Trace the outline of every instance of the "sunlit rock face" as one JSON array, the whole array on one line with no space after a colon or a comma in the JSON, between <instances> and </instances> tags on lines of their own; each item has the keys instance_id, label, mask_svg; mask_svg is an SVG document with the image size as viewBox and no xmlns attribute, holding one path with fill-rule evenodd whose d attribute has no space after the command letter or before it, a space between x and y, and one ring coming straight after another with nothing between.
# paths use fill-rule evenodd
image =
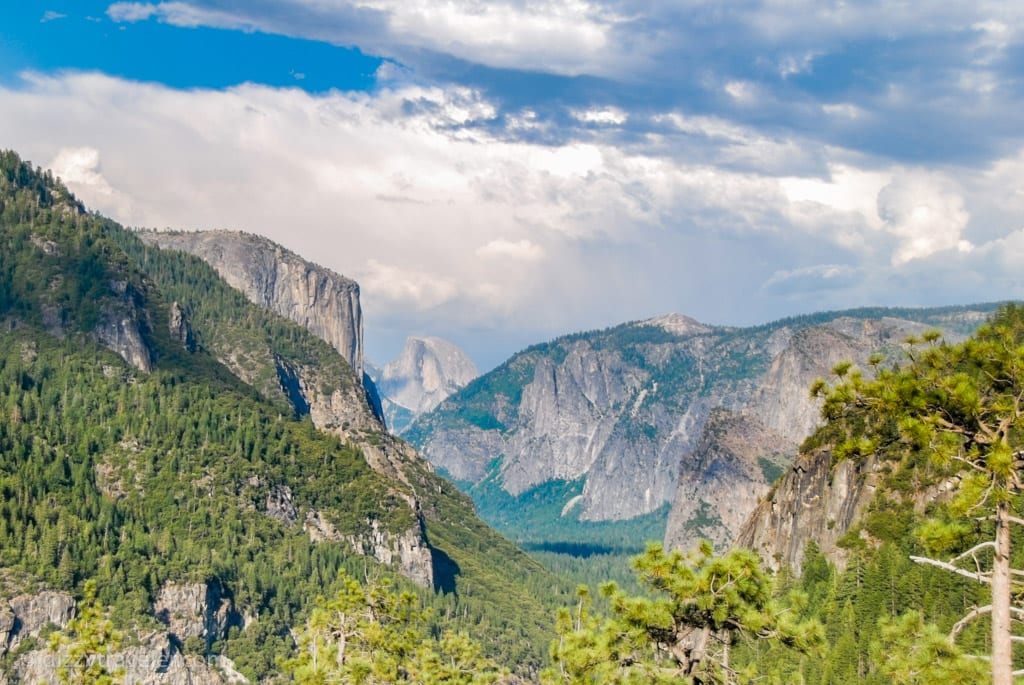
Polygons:
<instances>
[{"instance_id":1,"label":"sunlit rock face","mask_svg":"<svg viewBox=\"0 0 1024 685\"><path fill-rule=\"evenodd\" d=\"M867 358L876 351L895 359L902 354L904 338L934 327L947 327L951 340L977 322L976 312L900 311L909 318L890 316L876 310L801 317L747 329L706 326L678 313L589 333L575 334L524 350L418 419L405 434L433 464L464 484L494 483L514 497L553 481L583 482L582 489L560 517L585 522L627 520L646 515L664 516L666 545L684 549L707 537L720 549L731 543L772 482L792 465L799 445L819 423L818 404L809 396L809 386L845 359L867 368Z\"/></svg>"},{"instance_id":2,"label":"sunlit rock face","mask_svg":"<svg viewBox=\"0 0 1024 685\"><path fill-rule=\"evenodd\" d=\"M199 257L208 263L233 287L244 293L249 300L299 324L330 344L343 356L357 373L361 373L363 362L363 326L358 284L354 281L304 259L283 247L262 237L247 233L223 231L184 232L174 231L141 231L137 234L143 241L164 248L184 251Z\"/></svg>"}]
</instances>

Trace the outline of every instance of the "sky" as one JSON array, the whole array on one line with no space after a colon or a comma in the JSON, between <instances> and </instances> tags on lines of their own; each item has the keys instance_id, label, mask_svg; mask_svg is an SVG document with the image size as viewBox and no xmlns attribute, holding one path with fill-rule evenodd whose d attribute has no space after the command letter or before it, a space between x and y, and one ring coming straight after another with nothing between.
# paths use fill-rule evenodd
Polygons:
<instances>
[{"instance_id":1,"label":"sky","mask_svg":"<svg viewBox=\"0 0 1024 685\"><path fill-rule=\"evenodd\" d=\"M523 347L567 333L678 312L710 324L751 325L794 314L867 305L928 306L1024 298L1024 3L765 0L444 0L187 0L162 2L28 1L0 5L0 146L54 171L91 208L132 227L242 230L262 234L360 283L368 358L381 365L397 355L407 335L435 335L454 341L485 371Z\"/></svg>"}]
</instances>

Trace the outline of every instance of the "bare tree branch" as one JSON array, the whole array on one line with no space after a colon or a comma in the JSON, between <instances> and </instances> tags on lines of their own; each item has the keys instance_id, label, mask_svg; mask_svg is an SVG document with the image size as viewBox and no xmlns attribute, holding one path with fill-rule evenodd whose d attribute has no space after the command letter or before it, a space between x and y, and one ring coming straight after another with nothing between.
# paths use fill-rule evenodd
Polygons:
<instances>
[{"instance_id":1,"label":"bare tree branch","mask_svg":"<svg viewBox=\"0 0 1024 685\"><path fill-rule=\"evenodd\" d=\"M935 566L982 583L991 584L991 580L983 574L964 570L949 563L940 561L925 557L911 556L910 559L916 563Z\"/></svg>"}]
</instances>

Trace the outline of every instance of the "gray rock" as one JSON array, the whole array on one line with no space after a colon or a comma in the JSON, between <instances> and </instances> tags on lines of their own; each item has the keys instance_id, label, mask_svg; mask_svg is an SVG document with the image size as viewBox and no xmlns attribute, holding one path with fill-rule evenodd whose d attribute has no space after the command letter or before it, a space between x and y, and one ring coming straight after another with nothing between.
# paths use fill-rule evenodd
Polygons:
<instances>
[{"instance_id":1,"label":"gray rock","mask_svg":"<svg viewBox=\"0 0 1024 685\"><path fill-rule=\"evenodd\" d=\"M241 291L249 300L301 325L333 346L357 373L361 374L363 363L362 315L359 298L359 287L356 282L305 260L289 250L262 237L246 233L225 231L171 232L140 231L136 234L145 242L164 248L184 251L199 257L208 263L233 287Z\"/></svg>"},{"instance_id":2,"label":"gray rock","mask_svg":"<svg viewBox=\"0 0 1024 685\"><path fill-rule=\"evenodd\" d=\"M120 672L118 681L148 685L220 685L224 683L246 683L246 679L236 671L231 660L221 656L208 660L192 655L185 656L163 632L140 636L140 644L130 646L111 654L95 658L103 664L109 672ZM57 669L66 656L66 648L56 653L45 649L34 650L20 656L13 665L9 681L15 683L44 683L51 685L58 685ZM0 684L7 681L0 675Z\"/></svg>"},{"instance_id":3,"label":"gray rock","mask_svg":"<svg viewBox=\"0 0 1024 685\"><path fill-rule=\"evenodd\" d=\"M11 598L5 607L0 603L0 655L14 648L25 639L31 637L38 637L42 629L47 626L53 626L64 629L74 615L75 603L72 597L64 592L47 590L34 594L24 594Z\"/></svg>"},{"instance_id":4,"label":"gray rock","mask_svg":"<svg viewBox=\"0 0 1024 685\"><path fill-rule=\"evenodd\" d=\"M879 478L877 462L872 458L859 465L847 459L833 468L831 464L832 456L830 450L818 450L801 456L780 482L772 496L758 504L736 537L735 546L756 550L767 565L775 570L785 566L799 573L807 543L813 539L822 551L840 568L845 568L846 552L836 544L864 511L876 491Z\"/></svg>"},{"instance_id":5,"label":"gray rock","mask_svg":"<svg viewBox=\"0 0 1024 685\"><path fill-rule=\"evenodd\" d=\"M143 294L130 281L115 281L110 284L110 291L115 294L115 298L104 300L101 306L99 319L93 333L100 343L123 358L130 365L144 372L152 372L155 356L148 342L149 333L152 329L152 324L145 306Z\"/></svg>"},{"instance_id":6,"label":"gray rock","mask_svg":"<svg viewBox=\"0 0 1024 685\"><path fill-rule=\"evenodd\" d=\"M687 547L702 533L721 547L731 542L770 485L767 474L793 463L799 443L819 424L818 403L808 395L810 384L840 361L851 360L864 368L872 352L898 356L904 338L948 320L925 312L919 321L885 317L828 315L748 329L712 328L680 315L670 315L602 331L574 335L524 351L484 377L485 392L475 392L465 403L460 392L417 420L407 436L434 465L459 480L475 484L490 476L514 497L550 481L584 481L582 494L562 511L582 521L624 520L668 510L665 539L669 546ZM960 330L970 317L967 311L948 321ZM710 421L716 411L733 418Z\"/></svg>"},{"instance_id":7,"label":"gray rock","mask_svg":"<svg viewBox=\"0 0 1024 685\"><path fill-rule=\"evenodd\" d=\"M450 395L477 377L479 373L472 361L458 348L448 341L434 337L409 337L398 358L388 363L374 379L377 388L382 397L394 407L385 405L390 427L400 434L402 428L417 416L434 408ZM394 422L400 409L407 410L400 423Z\"/></svg>"},{"instance_id":8,"label":"gray rock","mask_svg":"<svg viewBox=\"0 0 1024 685\"><path fill-rule=\"evenodd\" d=\"M237 623L241 620L234 612L231 600L222 595L219 585L212 583L193 583L189 584L167 583L161 589L154 604L154 612L157 619L168 626L168 633L182 643L189 638L194 637L202 638L208 643L223 636L230 625Z\"/></svg>"},{"instance_id":9,"label":"gray rock","mask_svg":"<svg viewBox=\"0 0 1024 685\"><path fill-rule=\"evenodd\" d=\"M295 524L298 520L298 511L293 501L291 489L287 486L278 485L273 487L266 497L266 512L268 516L288 526Z\"/></svg>"},{"instance_id":10,"label":"gray rock","mask_svg":"<svg viewBox=\"0 0 1024 685\"><path fill-rule=\"evenodd\" d=\"M780 463L789 464L793 445L789 440L764 427L757 419L718 408L712 411L704 425L700 439L680 469L677 490L667 522L664 544L669 548L688 549L694 547L700 539L710 540L717 551L727 548L761 498L768 492L771 482L770 475Z\"/></svg>"},{"instance_id":11,"label":"gray rock","mask_svg":"<svg viewBox=\"0 0 1024 685\"><path fill-rule=\"evenodd\" d=\"M400 573L423 587L432 587L434 582L432 553L425 541L421 522L415 527L400 533L392 533L382 528L378 520L367 520L369 531L359 535L342 535L321 511L308 511L302 526L313 542L334 541L347 541L355 553L373 557L379 562L396 568Z\"/></svg>"},{"instance_id":12,"label":"gray rock","mask_svg":"<svg viewBox=\"0 0 1024 685\"><path fill-rule=\"evenodd\" d=\"M187 352L194 353L197 349L197 345L190 322L185 312L177 301L171 303L169 310L169 331L172 338L180 343Z\"/></svg>"}]
</instances>

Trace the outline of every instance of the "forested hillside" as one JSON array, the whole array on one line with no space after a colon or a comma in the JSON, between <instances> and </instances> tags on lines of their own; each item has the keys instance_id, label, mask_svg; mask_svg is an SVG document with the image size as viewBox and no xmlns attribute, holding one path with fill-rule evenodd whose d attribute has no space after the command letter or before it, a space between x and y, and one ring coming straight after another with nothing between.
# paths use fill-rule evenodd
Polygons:
<instances>
[{"instance_id":1,"label":"forested hillside","mask_svg":"<svg viewBox=\"0 0 1024 685\"><path fill-rule=\"evenodd\" d=\"M184 646L200 654L227 654L249 678L267 676L293 647L289 630L300 623L317 596L334 592L342 568L356 577L391 575L378 561L408 553L426 561L431 587L415 590L455 627L472 630L489 652L527 672L540 667L553 618L537 599L558 596L551 575L476 519L468 500L370 422L338 427L338 436L318 431L280 382L275 363L313 366L328 387L319 392L357 391L364 405L353 413L371 417L350 367L327 346L297 326L250 305L198 259L144 247L128 231L85 210L54 178L25 164L13 152L0 155L0 453L0 554L2 598L53 588L80 594L86 580L98 580L98 599L124 627L142 631L161 627L153 605L168 584L199 582L215 588L226 614L221 627ZM374 450L391 458L394 471L369 464L364 454ZM190 332L187 340L180 337L182 311ZM232 366L221 364L220 354L233 354Z\"/></svg>"}]
</instances>

